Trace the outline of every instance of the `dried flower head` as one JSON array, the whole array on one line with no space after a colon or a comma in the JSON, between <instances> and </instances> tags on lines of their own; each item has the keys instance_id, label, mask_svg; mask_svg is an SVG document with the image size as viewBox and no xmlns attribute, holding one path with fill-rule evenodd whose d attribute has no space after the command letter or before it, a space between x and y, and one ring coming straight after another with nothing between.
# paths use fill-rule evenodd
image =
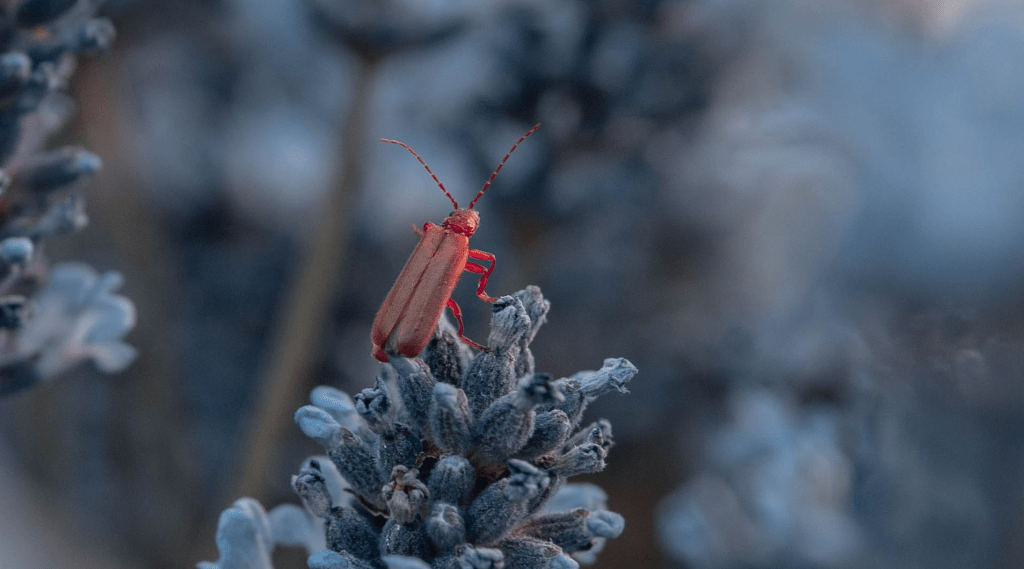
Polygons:
<instances>
[{"instance_id":1,"label":"dried flower head","mask_svg":"<svg viewBox=\"0 0 1024 569\"><path fill-rule=\"evenodd\" d=\"M623 516L606 510L606 495L593 485L564 483L572 475L603 470L611 443L611 425L605 420L580 428L583 411L592 399L610 391L626 392L624 386L638 370L624 358L605 360L603 368L560 379L536 371L529 346L550 307L537 287L531 287L495 302L487 351L473 354L443 320L420 358L393 357L388 372L354 399L329 387L316 388L311 404L297 410L296 421L305 434L324 445L330 461L309 460L291 482L311 516L324 519L326 549L314 552L307 564L314 569L444 568L459 569L571 568L592 561L606 539L619 536L625 527ZM253 539L231 540L226 530L217 532L222 561L200 566L204 569L232 569L235 547L254 547ZM270 568L269 559L246 567ZM335 488L346 487L344 496L330 489L332 479Z\"/></svg>"}]
</instances>

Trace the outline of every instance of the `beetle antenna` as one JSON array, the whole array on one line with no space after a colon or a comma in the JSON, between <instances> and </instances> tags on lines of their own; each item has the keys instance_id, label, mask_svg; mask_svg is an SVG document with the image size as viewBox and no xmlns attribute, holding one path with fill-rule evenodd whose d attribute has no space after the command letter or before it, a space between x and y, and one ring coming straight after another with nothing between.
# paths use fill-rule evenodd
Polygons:
<instances>
[{"instance_id":1,"label":"beetle antenna","mask_svg":"<svg viewBox=\"0 0 1024 569\"><path fill-rule=\"evenodd\" d=\"M512 153L517 147L521 143L529 136L539 128L540 124L538 123L529 131L525 134L515 143L504 157L491 175L489 179L474 199L470 203L467 209L472 209L475 203L484 193L488 188L496 176Z\"/></svg>"},{"instance_id":2,"label":"beetle antenna","mask_svg":"<svg viewBox=\"0 0 1024 569\"><path fill-rule=\"evenodd\" d=\"M433 172L424 160L410 147L404 143L396 140L384 139L383 138L379 141L396 144L406 149L415 156L417 160L421 163L440 188L453 204L455 209L460 209L456 201Z\"/></svg>"}]
</instances>

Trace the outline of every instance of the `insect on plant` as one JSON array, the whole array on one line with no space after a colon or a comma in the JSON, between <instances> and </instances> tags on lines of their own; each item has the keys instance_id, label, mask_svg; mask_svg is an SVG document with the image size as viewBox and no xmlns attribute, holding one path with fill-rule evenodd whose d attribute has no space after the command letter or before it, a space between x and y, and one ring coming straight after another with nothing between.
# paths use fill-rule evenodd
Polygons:
<instances>
[{"instance_id":1,"label":"insect on plant","mask_svg":"<svg viewBox=\"0 0 1024 569\"><path fill-rule=\"evenodd\" d=\"M389 362L388 354L397 354L406 357L414 357L420 353L429 341L445 306L451 309L458 324L458 337L476 349L486 349L465 336L461 310L450 296L464 270L481 275L476 293L482 300L493 303L497 300L484 292L487 281L494 268L496 258L491 253L469 248L469 239L479 227L479 213L472 209L477 200L483 195L514 150L529 136L540 127L538 123L513 145L467 208L462 209L422 158L410 146L396 140L381 139L381 141L400 145L414 155L453 204L455 209L440 226L426 221L422 231L413 228L420 237L420 241L384 301L375 318L371 335L373 357L382 362ZM486 268L474 260L491 262Z\"/></svg>"}]
</instances>

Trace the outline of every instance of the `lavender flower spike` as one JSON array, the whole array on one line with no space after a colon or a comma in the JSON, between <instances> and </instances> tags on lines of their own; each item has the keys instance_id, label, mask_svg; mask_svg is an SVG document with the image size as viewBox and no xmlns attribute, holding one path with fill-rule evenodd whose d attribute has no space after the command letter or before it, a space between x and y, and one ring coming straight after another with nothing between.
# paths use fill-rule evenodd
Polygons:
<instances>
[{"instance_id":1,"label":"lavender flower spike","mask_svg":"<svg viewBox=\"0 0 1024 569\"><path fill-rule=\"evenodd\" d=\"M536 373L529 345L548 314L549 304L535 286L495 302L488 350L473 355L464 345L452 343L450 327L441 321L423 353L415 358L392 358L393 375L386 369L383 377L396 377L364 391L353 401L336 389L317 388L312 403L296 412L296 421L306 435L322 443L355 499L335 505L323 462L308 460L292 483L309 513L324 519L327 548L308 558L310 569L573 569L580 560L591 561L607 539L621 535L626 520L607 509L605 494L593 485L570 485L558 493L567 477L601 470L612 443L610 422L598 420L574 435L588 401L611 391L623 392L637 369L623 358L605 360L604 368L553 381L549 374Z\"/></svg>"}]
</instances>

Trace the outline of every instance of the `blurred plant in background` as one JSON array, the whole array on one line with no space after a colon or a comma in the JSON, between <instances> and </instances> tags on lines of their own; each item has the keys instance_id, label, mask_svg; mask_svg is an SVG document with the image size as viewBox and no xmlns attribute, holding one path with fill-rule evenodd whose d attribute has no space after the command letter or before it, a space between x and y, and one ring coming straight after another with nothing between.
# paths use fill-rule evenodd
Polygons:
<instances>
[{"instance_id":1,"label":"blurred plant in background","mask_svg":"<svg viewBox=\"0 0 1024 569\"><path fill-rule=\"evenodd\" d=\"M713 339L711 357L687 358L721 387L716 415L682 428L691 474L659 508L661 546L690 567L1003 567L1019 563L1019 541L992 529L1005 523L1019 528L1020 493L1009 490L1013 505L997 504L1020 477L1019 456L1005 445L1019 432L1024 391L1019 381L1021 360L1008 354L1020 341L1020 291L1024 235L1014 220L1024 208L1018 182L1024 179L1020 73L1007 74L999 62L1024 51L1019 7L980 5L971 13L949 3L899 13L868 4L812 3L797 0L766 5L726 1L701 2L694 13L728 63L716 81L715 103L703 119L686 160L662 165L673 177L680 213L723 234L718 257L680 323ZM718 336L707 334L706 322L717 322Z\"/></svg>"},{"instance_id":2,"label":"blurred plant in background","mask_svg":"<svg viewBox=\"0 0 1024 569\"><path fill-rule=\"evenodd\" d=\"M65 125L73 112L74 102L64 93L78 57L107 50L115 33L109 19L94 17L95 6L89 1L24 0L0 7L0 111L0 264L0 396L15 393L61 374L82 360L92 359L101 370L110 373L124 369L135 358L135 351L120 340L134 325L134 306L126 298L113 294L122 282L116 273L99 274L82 264L61 264L50 267L43 253L45 241L81 230L87 223L80 183L101 169L99 156L80 148L70 146L54 150L42 150L43 144Z\"/></svg>"}]
</instances>

